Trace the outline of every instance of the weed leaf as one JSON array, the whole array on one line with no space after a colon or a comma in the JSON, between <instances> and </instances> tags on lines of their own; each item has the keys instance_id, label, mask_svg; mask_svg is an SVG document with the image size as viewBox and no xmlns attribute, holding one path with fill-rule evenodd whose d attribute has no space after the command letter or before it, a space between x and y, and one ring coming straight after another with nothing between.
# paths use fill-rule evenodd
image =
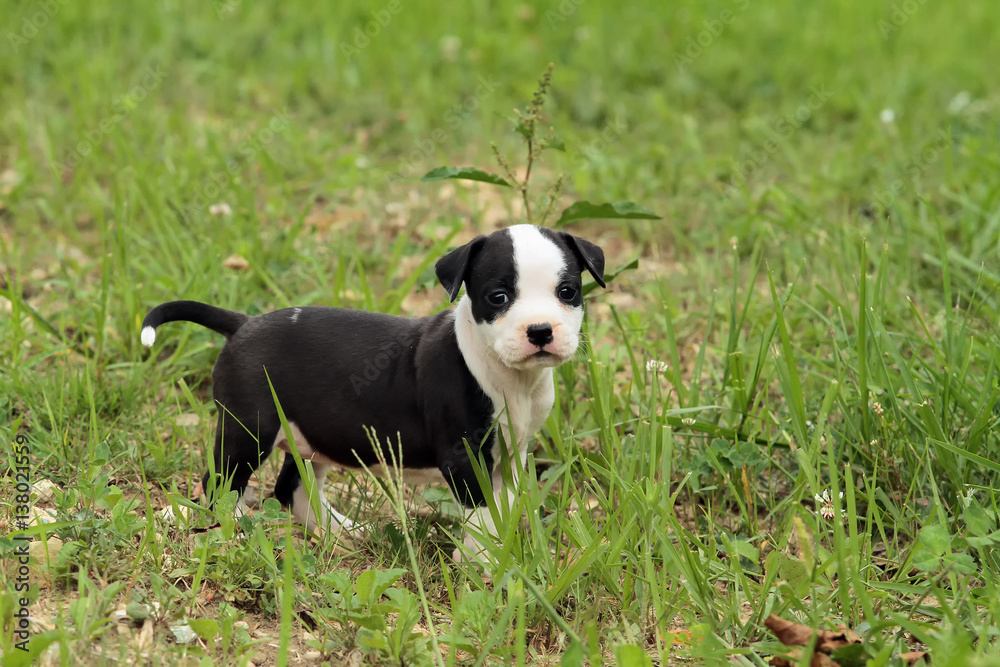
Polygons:
<instances>
[{"instance_id":1,"label":"weed leaf","mask_svg":"<svg viewBox=\"0 0 1000 667\"><path fill-rule=\"evenodd\" d=\"M432 170L423 176L421 180L425 182L439 181L448 179L469 180L488 183L508 187L512 187L511 183L499 176L479 169L468 167L440 167Z\"/></svg>"},{"instance_id":2,"label":"weed leaf","mask_svg":"<svg viewBox=\"0 0 1000 667\"><path fill-rule=\"evenodd\" d=\"M626 201L610 203L594 204L590 202L583 201L575 203L564 210L553 226L559 226L573 221L589 219L644 219L659 220L661 216L632 202Z\"/></svg>"},{"instance_id":3,"label":"weed leaf","mask_svg":"<svg viewBox=\"0 0 1000 667\"><path fill-rule=\"evenodd\" d=\"M615 647L614 652L619 667L652 667L652 661L648 654L640 647L633 645L622 645Z\"/></svg>"},{"instance_id":4,"label":"weed leaf","mask_svg":"<svg viewBox=\"0 0 1000 667\"><path fill-rule=\"evenodd\" d=\"M213 641L219 634L219 623L211 619L189 619L187 623L191 630L202 640L208 642Z\"/></svg>"}]
</instances>

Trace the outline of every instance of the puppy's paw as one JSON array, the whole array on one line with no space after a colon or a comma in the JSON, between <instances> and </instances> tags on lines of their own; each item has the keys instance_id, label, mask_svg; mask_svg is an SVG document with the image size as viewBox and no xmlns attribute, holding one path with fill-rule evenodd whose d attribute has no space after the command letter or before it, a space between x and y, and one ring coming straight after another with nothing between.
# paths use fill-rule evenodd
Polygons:
<instances>
[{"instance_id":1,"label":"puppy's paw","mask_svg":"<svg viewBox=\"0 0 1000 667\"><path fill-rule=\"evenodd\" d=\"M257 509L259 505L259 500L258 493L255 487L251 486L247 486L241 496L238 505L238 509L241 505L244 510L248 508Z\"/></svg>"},{"instance_id":2,"label":"puppy's paw","mask_svg":"<svg viewBox=\"0 0 1000 667\"><path fill-rule=\"evenodd\" d=\"M175 512L174 507L170 505L168 505L159 512L159 515L162 520L169 525L176 526L181 521L188 522L190 518L190 508L179 505L177 507L177 512Z\"/></svg>"},{"instance_id":3,"label":"puppy's paw","mask_svg":"<svg viewBox=\"0 0 1000 667\"><path fill-rule=\"evenodd\" d=\"M476 554L471 552L467 549L463 549L462 547L456 547L452 554L452 558L455 563L460 564L465 563L478 566L484 566L488 561L482 552Z\"/></svg>"},{"instance_id":4,"label":"puppy's paw","mask_svg":"<svg viewBox=\"0 0 1000 667\"><path fill-rule=\"evenodd\" d=\"M457 563L468 563L483 566L494 562L485 548L485 547L470 535L466 535L462 546L456 547L453 553L453 560Z\"/></svg>"},{"instance_id":5,"label":"puppy's paw","mask_svg":"<svg viewBox=\"0 0 1000 667\"><path fill-rule=\"evenodd\" d=\"M354 521L348 518L344 517L344 519L340 524L340 530L349 534L354 538L366 539L372 536L372 533L369 526Z\"/></svg>"}]
</instances>

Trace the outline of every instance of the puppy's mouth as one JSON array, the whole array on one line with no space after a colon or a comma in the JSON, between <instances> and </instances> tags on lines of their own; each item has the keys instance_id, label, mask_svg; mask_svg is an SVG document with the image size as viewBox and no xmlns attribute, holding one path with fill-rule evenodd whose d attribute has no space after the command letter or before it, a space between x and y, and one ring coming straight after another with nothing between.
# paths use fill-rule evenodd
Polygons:
<instances>
[{"instance_id":1,"label":"puppy's mouth","mask_svg":"<svg viewBox=\"0 0 1000 667\"><path fill-rule=\"evenodd\" d=\"M531 354L510 365L518 369L525 369L539 367L552 367L560 365L568 359L545 350L540 350Z\"/></svg>"}]
</instances>

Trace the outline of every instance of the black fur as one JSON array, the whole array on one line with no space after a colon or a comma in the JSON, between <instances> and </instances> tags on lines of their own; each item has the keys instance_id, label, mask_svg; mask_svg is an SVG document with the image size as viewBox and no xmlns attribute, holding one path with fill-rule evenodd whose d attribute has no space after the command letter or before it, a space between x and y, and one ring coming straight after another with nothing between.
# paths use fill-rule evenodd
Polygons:
<instances>
[{"instance_id":1,"label":"black fur","mask_svg":"<svg viewBox=\"0 0 1000 667\"><path fill-rule=\"evenodd\" d=\"M440 469L458 499L470 507L486 502L464 444L467 440L474 455L483 456L487 471L492 469L492 402L482 391L459 353L451 311L414 319L337 308L302 307L246 318L242 327L231 333L213 371L214 397L220 409L214 456L216 472L231 480L230 487L242 493L253 471L267 458L282 428L267 380L272 384L288 422L296 424L311 447L346 467L372 466L379 461L363 427L373 425L386 457L391 459L388 447L398 448L400 439L404 445L404 467ZM169 320L220 321L234 313L195 302L171 302L157 308L170 314ZM292 459L288 454L274 493L283 504L289 505L300 480ZM207 472L203 482L207 490L212 486Z\"/></svg>"},{"instance_id":2,"label":"black fur","mask_svg":"<svg viewBox=\"0 0 1000 667\"><path fill-rule=\"evenodd\" d=\"M247 315L194 301L173 301L156 306L148 313L143 322L142 328L150 327L154 329L164 323L176 321L188 321L196 323L224 335L228 338L238 331L249 319Z\"/></svg>"},{"instance_id":3,"label":"black fur","mask_svg":"<svg viewBox=\"0 0 1000 667\"><path fill-rule=\"evenodd\" d=\"M603 278L605 264L604 253L600 247L584 239L572 235L566 232L557 232L544 228L538 228L541 233L552 240L562 249L566 263L566 270L567 276L579 276L585 268L602 288L607 287Z\"/></svg>"}]
</instances>

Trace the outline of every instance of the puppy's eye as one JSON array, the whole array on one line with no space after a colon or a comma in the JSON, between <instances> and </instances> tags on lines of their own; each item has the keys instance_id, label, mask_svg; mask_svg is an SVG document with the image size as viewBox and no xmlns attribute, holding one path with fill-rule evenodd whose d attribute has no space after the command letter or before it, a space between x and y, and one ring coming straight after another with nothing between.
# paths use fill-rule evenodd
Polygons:
<instances>
[{"instance_id":1,"label":"puppy's eye","mask_svg":"<svg viewBox=\"0 0 1000 667\"><path fill-rule=\"evenodd\" d=\"M501 306L505 304L509 301L509 296L504 290L498 290L487 295L487 299L491 305L497 306Z\"/></svg>"},{"instance_id":2,"label":"puppy's eye","mask_svg":"<svg viewBox=\"0 0 1000 667\"><path fill-rule=\"evenodd\" d=\"M578 292L574 287L568 286L563 286L559 288L557 293L559 298L564 301L571 301L575 299L578 293Z\"/></svg>"}]
</instances>

